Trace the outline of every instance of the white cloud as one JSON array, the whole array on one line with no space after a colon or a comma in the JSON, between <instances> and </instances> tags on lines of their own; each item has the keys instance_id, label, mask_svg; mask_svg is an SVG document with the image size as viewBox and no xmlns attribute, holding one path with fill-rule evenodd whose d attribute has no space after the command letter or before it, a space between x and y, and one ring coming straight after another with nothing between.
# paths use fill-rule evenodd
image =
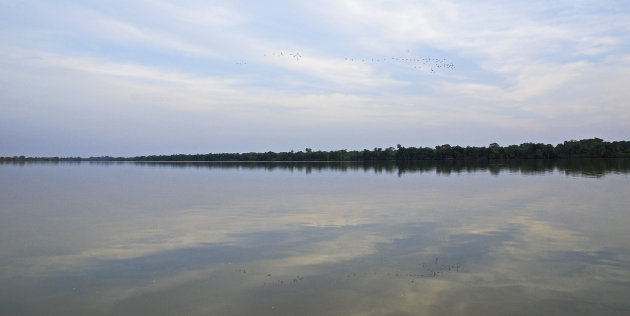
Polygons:
<instances>
[{"instance_id":1,"label":"white cloud","mask_svg":"<svg viewBox=\"0 0 630 316\"><path fill-rule=\"evenodd\" d=\"M7 117L19 111L33 113L32 121L44 120L35 108L72 109L83 103L84 115L96 116L103 107L143 110L154 120L167 120L163 111L174 111L183 115L211 115L221 117L226 133L237 134L232 126L258 126L263 130L283 129L287 135L297 126L340 128L378 125L378 129L364 128L365 138L376 138L391 130L417 132L418 125L440 130L452 130L452 124L492 126L516 134L515 126L527 126L541 133L562 125L577 133L580 125L602 126L608 121L612 130L628 130L621 121L629 116L627 92L620 84L625 76L629 22L627 9L600 11L596 2L568 3L412 1L327 1L294 3L286 6L270 7L218 2L189 2L185 6L161 1L125 2L125 6L76 3L65 5L42 3L5 6L12 19L5 19L2 32L3 79L6 83L2 109ZM443 57L455 64L456 70L428 74L397 63L352 63L344 58L407 57ZM300 53L299 61L271 55L280 52ZM574 124L561 120L569 112ZM182 124L177 130L190 130L190 124Z\"/></svg>"}]
</instances>

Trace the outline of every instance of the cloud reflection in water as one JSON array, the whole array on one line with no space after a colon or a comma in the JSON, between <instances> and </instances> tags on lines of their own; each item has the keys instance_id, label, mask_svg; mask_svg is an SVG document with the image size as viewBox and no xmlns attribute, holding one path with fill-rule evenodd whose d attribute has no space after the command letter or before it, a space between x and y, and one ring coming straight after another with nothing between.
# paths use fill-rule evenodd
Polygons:
<instances>
[{"instance_id":1,"label":"cloud reflection in water","mask_svg":"<svg viewBox=\"0 0 630 316\"><path fill-rule=\"evenodd\" d=\"M554 169L541 174L511 172L491 173L486 169L444 174L433 171L378 173L361 169L322 169L314 173L295 173L291 169L229 168L163 168L150 165L46 164L21 166L0 165L2 191L0 275L5 281L0 287L0 313L125 314L414 314L480 314L619 313L630 308L623 296L630 288L628 214L627 173L608 174L600 178L570 177Z\"/></svg>"}]
</instances>

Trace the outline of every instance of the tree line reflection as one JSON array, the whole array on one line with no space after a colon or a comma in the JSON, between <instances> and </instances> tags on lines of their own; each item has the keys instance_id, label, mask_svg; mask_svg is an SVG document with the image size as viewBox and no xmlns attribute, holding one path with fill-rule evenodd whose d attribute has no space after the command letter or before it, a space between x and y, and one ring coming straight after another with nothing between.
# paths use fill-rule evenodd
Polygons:
<instances>
[{"instance_id":1,"label":"tree line reflection","mask_svg":"<svg viewBox=\"0 0 630 316\"><path fill-rule=\"evenodd\" d=\"M630 173L630 159L624 158L583 158L581 159L558 159L554 160L536 159L513 161L461 161L457 160L437 161L397 161L375 162L138 162L118 161L114 162L76 161L45 162L37 161L0 162L0 165L5 164L31 165L35 164L92 165L108 166L119 165L130 165L160 168L232 169L255 170L275 171L277 170L309 174L327 171L354 172L358 171L401 175L410 174L434 173L440 175L461 174L479 172L488 172L493 175L498 175L502 173L541 174L555 172L562 172L569 176L592 177L602 177L609 173L624 174Z\"/></svg>"}]
</instances>

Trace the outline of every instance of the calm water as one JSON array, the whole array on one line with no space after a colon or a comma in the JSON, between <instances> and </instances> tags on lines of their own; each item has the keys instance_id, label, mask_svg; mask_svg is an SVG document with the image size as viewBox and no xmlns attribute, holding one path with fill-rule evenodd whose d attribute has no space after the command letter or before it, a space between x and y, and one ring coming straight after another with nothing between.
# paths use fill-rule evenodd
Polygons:
<instances>
[{"instance_id":1,"label":"calm water","mask_svg":"<svg viewBox=\"0 0 630 316\"><path fill-rule=\"evenodd\" d=\"M630 160L612 161L532 162L522 165L447 165L369 166L330 164L194 164L73 163L52 164L0 164L0 315L351 315L532 315L629 314L630 306Z\"/></svg>"}]
</instances>

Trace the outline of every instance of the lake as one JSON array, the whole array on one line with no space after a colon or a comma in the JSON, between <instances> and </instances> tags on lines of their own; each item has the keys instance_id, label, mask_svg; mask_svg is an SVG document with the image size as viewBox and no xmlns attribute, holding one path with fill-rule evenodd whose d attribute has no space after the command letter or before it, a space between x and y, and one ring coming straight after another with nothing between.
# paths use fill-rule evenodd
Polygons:
<instances>
[{"instance_id":1,"label":"lake","mask_svg":"<svg viewBox=\"0 0 630 316\"><path fill-rule=\"evenodd\" d=\"M0 315L459 315L618 315L630 313L630 160L531 161L507 164L429 163L368 165L341 163L53 163L0 164Z\"/></svg>"}]
</instances>

